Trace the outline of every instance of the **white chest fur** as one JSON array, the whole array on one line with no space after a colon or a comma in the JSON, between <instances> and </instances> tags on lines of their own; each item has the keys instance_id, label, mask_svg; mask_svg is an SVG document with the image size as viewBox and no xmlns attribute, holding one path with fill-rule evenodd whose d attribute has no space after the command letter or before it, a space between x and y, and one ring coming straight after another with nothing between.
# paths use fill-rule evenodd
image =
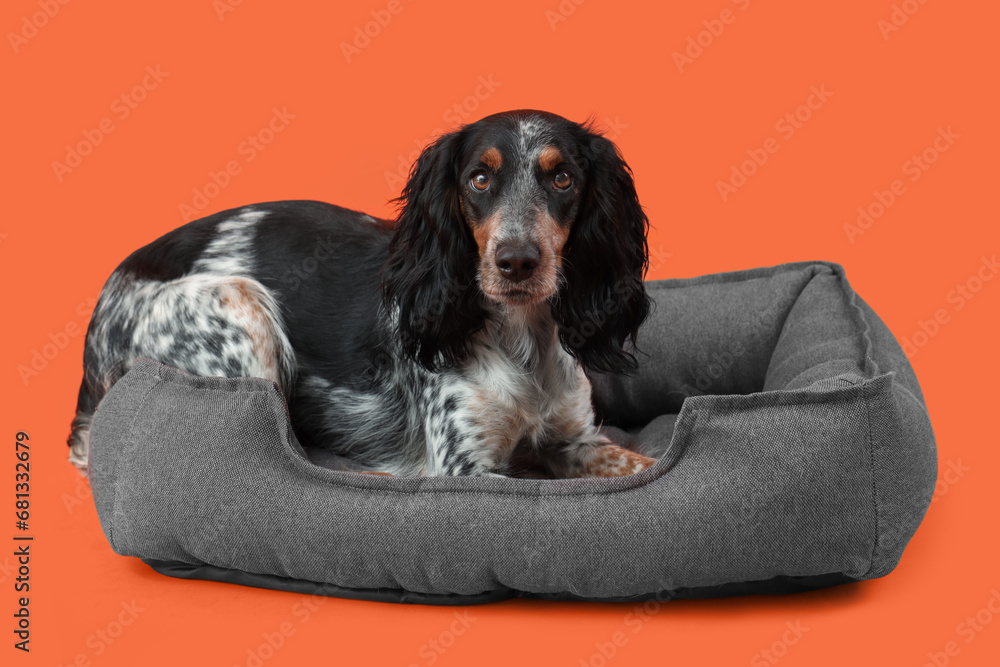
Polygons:
<instances>
[{"instance_id":1,"label":"white chest fur","mask_svg":"<svg viewBox=\"0 0 1000 667\"><path fill-rule=\"evenodd\" d=\"M556 327L545 303L537 312L508 313L501 326L490 323L480 334L476 354L462 374L477 410L474 420L484 440L503 450L509 449L524 439L536 446L576 439L594 432L589 382L580 366L560 345Z\"/></svg>"}]
</instances>

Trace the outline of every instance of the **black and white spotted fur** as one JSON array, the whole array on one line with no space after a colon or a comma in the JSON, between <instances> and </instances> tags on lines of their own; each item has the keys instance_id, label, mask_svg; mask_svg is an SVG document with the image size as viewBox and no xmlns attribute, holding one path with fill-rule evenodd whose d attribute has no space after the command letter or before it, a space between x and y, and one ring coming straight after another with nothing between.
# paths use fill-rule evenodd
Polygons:
<instances>
[{"instance_id":1,"label":"black and white spotted fur","mask_svg":"<svg viewBox=\"0 0 1000 667\"><path fill-rule=\"evenodd\" d=\"M629 346L649 307L641 281L647 260L645 235L648 224L636 198L630 172L612 144L587 128L545 112L519 111L492 116L441 138L422 152L401 198L399 219L389 222L321 202L289 201L250 205L191 222L133 253L116 269L104 287L86 337L83 380L70 441L72 463L86 470L90 419L103 395L140 355L204 376L255 376L275 381L285 392L297 437L306 448L323 448L351 460L357 470L405 475L519 474L531 469L556 477L620 475L642 470L654 462L611 443L595 427L587 370L622 371L635 366Z\"/></svg>"}]
</instances>

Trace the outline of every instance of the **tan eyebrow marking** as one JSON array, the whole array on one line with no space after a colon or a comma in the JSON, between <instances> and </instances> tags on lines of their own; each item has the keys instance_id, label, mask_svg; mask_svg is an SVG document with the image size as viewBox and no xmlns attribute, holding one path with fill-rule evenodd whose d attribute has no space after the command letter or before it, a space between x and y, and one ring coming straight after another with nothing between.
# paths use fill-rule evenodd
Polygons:
<instances>
[{"instance_id":1,"label":"tan eyebrow marking","mask_svg":"<svg viewBox=\"0 0 1000 667\"><path fill-rule=\"evenodd\" d=\"M484 152L480 158L481 161L495 171L501 167L502 163L502 157L500 151L495 147L490 147Z\"/></svg>"},{"instance_id":2,"label":"tan eyebrow marking","mask_svg":"<svg viewBox=\"0 0 1000 667\"><path fill-rule=\"evenodd\" d=\"M555 146L546 146L541 152L538 159L539 165L545 171L553 170L563 159L560 151Z\"/></svg>"}]
</instances>

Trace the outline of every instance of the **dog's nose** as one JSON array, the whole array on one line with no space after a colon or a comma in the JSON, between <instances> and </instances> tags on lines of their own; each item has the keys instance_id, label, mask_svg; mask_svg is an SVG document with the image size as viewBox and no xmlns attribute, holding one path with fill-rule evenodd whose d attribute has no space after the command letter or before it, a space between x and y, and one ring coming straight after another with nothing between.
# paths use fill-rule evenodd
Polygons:
<instances>
[{"instance_id":1,"label":"dog's nose","mask_svg":"<svg viewBox=\"0 0 1000 667\"><path fill-rule=\"evenodd\" d=\"M509 242L498 247L495 254L495 263L503 277L515 283L529 279L540 262L540 253L537 245L525 243L518 244Z\"/></svg>"}]
</instances>

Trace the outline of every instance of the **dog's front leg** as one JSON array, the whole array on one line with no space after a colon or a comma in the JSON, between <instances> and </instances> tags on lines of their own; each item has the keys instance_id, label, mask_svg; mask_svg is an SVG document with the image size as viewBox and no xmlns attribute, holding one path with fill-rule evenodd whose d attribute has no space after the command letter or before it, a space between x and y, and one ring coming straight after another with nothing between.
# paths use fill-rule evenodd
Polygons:
<instances>
[{"instance_id":1,"label":"dog's front leg","mask_svg":"<svg viewBox=\"0 0 1000 667\"><path fill-rule=\"evenodd\" d=\"M652 459L615 444L602 435L594 434L573 441L560 443L547 449L543 456L545 463L555 477L579 478L584 477L608 477L629 475L643 471L656 463L656 459Z\"/></svg>"},{"instance_id":2,"label":"dog's front leg","mask_svg":"<svg viewBox=\"0 0 1000 667\"><path fill-rule=\"evenodd\" d=\"M506 462L514 445L510 428L500 428L494 421L488 411L471 412L457 407L450 410L430 412L424 425L427 450L425 468L422 474L429 476L503 476L507 469ZM458 401L454 401L457 406L462 404Z\"/></svg>"},{"instance_id":3,"label":"dog's front leg","mask_svg":"<svg viewBox=\"0 0 1000 667\"><path fill-rule=\"evenodd\" d=\"M443 437L435 437L428 442L428 464L423 474L431 476L504 476L506 456L504 452L509 448L497 446L479 439L472 435L465 435L450 439Z\"/></svg>"}]
</instances>

